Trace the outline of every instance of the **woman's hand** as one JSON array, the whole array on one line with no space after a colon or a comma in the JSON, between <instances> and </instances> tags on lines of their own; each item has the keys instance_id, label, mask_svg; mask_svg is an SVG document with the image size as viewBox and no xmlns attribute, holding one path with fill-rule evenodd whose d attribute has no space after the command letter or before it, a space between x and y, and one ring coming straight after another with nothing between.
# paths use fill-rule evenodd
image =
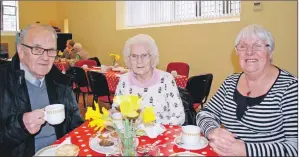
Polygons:
<instances>
[{"instance_id":1,"label":"woman's hand","mask_svg":"<svg viewBox=\"0 0 299 157\"><path fill-rule=\"evenodd\" d=\"M215 152L221 156L246 156L246 150L244 142L241 140L236 140L234 134L233 134L227 130L222 128L218 128L211 131L208 136L209 142L210 140L209 144Z\"/></svg>"}]
</instances>

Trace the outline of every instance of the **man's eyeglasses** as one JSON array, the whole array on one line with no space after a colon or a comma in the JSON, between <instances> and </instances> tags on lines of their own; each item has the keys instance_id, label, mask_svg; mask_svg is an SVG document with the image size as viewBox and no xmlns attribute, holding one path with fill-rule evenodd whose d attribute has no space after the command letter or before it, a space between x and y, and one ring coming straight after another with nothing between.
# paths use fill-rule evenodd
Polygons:
<instances>
[{"instance_id":1,"label":"man's eyeglasses","mask_svg":"<svg viewBox=\"0 0 299 157\"><path fill-rule=\"evenodd\" d=\"M149 54L143 54L139 55L133 54L129 56L131 60L135 61L139 58L143 61L144 61L149 59L151 55Z\"/></svg>"},{"instance_id":2,"label":"man's eyeglasses","mask_svg":"<svg viewBox=\"0 0 299 157\"><path fill-rule=\"evenodd\" d=\"M58 50L54 49L46 49L39 47L33 47L22 43L20 44L26 47L31 49L31 53L34 55L44 55L42 54L46 51L48 56L51 57L56 57L57 55Z\"/></svg>"},{"instance_id":3,"label":"man's eyeglasses","mask_svg":"<svg viewBox=\"0 0 299 157\"><path fill-rule=\"evenodd\" d=\"M251 50L254 52L259 52L264 51L266 47L270 47L269 46L268 44L254 44L251 46ZM250 47L249 45L245 44L238 44L236 47L237 51L242 52L247 52Z\"/></svg>"}]
</instances>

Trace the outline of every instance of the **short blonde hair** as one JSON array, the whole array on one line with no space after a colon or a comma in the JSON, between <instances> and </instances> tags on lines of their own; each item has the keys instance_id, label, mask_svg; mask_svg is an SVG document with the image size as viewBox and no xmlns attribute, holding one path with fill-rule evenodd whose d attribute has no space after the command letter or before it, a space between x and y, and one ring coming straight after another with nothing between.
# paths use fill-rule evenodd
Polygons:
<instances>
[{"instance_id":1,"label":"short blonde hair","mask_svg":"<svg viewBox=\"0 0 299 157\"><path fill-rule=\"evenodd\" d=\"M126 44L125 44L123 52L125 63L127 67L131 68L129 62L129 58L131 51L131 47L134 45L140 44L144 45L149 52L153 61L152 63L152 67L156 67L158 65L159 61L159 55L158 48L153 38L146 34L139 34L127 40Z\"/></svg>"}]
</instances>

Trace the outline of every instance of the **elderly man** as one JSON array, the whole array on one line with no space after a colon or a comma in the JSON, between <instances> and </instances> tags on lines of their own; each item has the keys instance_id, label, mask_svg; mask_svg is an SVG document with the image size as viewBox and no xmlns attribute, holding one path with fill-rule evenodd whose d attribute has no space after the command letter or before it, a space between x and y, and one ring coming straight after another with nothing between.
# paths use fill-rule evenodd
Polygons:
<instances>
[{"instance_id":1,"label":"elderly man","mask_svg":"<svg viewBox=\"0 0 299 157\"><path fill-rule=\"evenodd\" d=\"M69 132L83 123L78 107L71 88L68 84L69 81L66 75L61 74L57 68L53 64L57 51L56 39L57 35L54 29L49 26L35 24L29 26L22 30L17 46L18 51L10 63L0 66L0 71L1 75L0 80L0 154L4 156L32 156L40 149L51 144ZM64 104L65 108L65 119L61 124L55 125L50 125L44 121L43 107L51 104Z\"/></svg>"}]
</instances>

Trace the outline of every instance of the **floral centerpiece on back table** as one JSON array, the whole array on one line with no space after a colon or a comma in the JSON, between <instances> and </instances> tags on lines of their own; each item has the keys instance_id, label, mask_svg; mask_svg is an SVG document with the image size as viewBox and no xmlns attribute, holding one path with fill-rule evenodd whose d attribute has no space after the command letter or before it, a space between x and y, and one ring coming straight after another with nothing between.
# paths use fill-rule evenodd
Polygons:
<instances>
[{"instance_id":1,"label":"floral centerpiece on back table","mask_svg":"<svg viewBox=\"0 0 299 157\"><path fill-rule=\"evenodd\" d=\"M120 55L116 54L110 54L110 57L112 57L112 61L113 61L112 65L115 66L117 66L117 61L119 61L120 57Z\"/></svg>"},{"instance_id":2,"label":"floral centerpiece on back table","mask_svg":"<svg viewBox=\"0 0 299 157\"><path fill-rule=\"evenodd\" d=\"M141 119L141 122L147 125L151 125L156 119L154 112L153 106L146 107L141 111L141 99L136 95L125 95L121 96L116 96L114 99L114 103L119 104L119 109L123 117L122 121L124 128L123 130L119 130L113 122L109 115L109 112L103 106L102 113L100 113L99 106L95 101L95 110L88 106L85 118L87 120L91 120L89 124L90 127L95 127L95 130L99 130L102 131L109 123L113 124L116 130L119 137L121 150L121 154L125 156L135 156L136 154L135 140L137 127L136 123Z\"/></svg>"}]
</instances>

